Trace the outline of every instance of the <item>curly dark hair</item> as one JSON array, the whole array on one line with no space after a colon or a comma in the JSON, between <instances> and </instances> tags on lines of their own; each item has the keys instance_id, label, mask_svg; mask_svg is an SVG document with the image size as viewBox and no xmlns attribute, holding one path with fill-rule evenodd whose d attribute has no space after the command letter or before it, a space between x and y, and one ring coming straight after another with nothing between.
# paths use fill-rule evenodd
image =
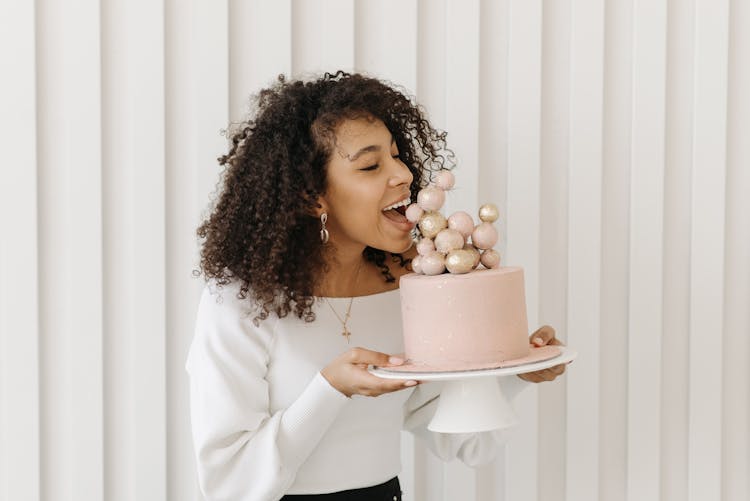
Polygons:
<instances>
[{"instance_id":1,"label":"curly dark hair","mask_svg":"<svg viewBox=\"0 0 750 501\"><path fill-rule=\"evenodd\" d=\"M229 152L218 159L224 170L218 196L210 214L196 231L202 242L200 271L206 279L213 279L220 287L236 280L239 284L238 299L249 298L259 309L255 322L265 319L271 311L282 318L292 312L305 321L313 321L314 288L326 271L325 248L319 237L319 222L315 214L318 197L325 193L327 184L326 167L332 151L337 127L344 120L364 117L380 119L392 134L401 158L414 176L410 189L414 194L428 182L432 172L453 166L453 156L445 141L446 133L433 128L426 118L424 110L404 92L375 78L339 71L334 74L328 73L312 81L287 81L282 74L273 86L261 91L254 99L255 111L248 120L240 124L230 133L231 145ZM386 251L367 247L363 255L380 269L386 281L394 281L386 262ZM405 265L402 257L394 253L393 258Z\"/></svg>"}]
</instances>

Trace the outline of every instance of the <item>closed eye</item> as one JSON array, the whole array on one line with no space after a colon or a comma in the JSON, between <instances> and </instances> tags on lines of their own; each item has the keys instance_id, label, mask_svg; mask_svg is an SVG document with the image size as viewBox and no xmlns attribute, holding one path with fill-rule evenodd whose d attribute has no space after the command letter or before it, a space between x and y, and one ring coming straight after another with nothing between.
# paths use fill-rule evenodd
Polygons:
<instances>
[{"instance_id":1,"label":"closed eye","mask_svg":"<svg viewBox=\"0 0 750 501\"><path fill-rule=\"evenodd\" d=\"M358 169L361 171L371 171L375 170L379 167L378 163L370 166ZM400 160L400 154L392 154L392 158Z\"/></svg>"}]
</instances>

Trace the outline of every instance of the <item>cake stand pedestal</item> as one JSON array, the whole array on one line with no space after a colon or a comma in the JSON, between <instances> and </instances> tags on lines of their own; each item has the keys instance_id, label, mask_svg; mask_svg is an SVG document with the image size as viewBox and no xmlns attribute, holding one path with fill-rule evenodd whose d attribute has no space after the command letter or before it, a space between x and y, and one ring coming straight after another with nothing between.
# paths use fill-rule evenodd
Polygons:
<instances>
[{"instance_id":1,"label":"cake stand pedestal","mask_svg":"<svg viewBox=\"0 0 750 501\"><path fill-rule=\"evenodd\" d=\"M559 364L568 363L577 357L577 351L561 346L561 354L551 359L506 368L442 372L427 372L399 371L386 368L371 368L370 372L379 377L390 379L429 381L441 381L445 383L440 395L437 409L427 428L431 431L445 433L470 433L507 428L515 425L519 420L499 384L498 377L508 377L549 368Z\"/></svg>"}]
</instances>

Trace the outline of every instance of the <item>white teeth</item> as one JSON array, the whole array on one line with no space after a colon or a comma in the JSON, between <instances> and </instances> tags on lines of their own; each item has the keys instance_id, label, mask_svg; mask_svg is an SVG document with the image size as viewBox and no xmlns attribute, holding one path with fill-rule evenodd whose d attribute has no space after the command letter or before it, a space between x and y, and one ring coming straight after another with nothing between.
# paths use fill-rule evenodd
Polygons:
<instances>
[{"instance_id":1,"label":"white teeth","mask_svg":"<svg viewBox=\"0 0 750 501\"><path fill-rule=\"evenodd\" d=\"M409 205L411 199L407 198L403 200L394 204L383 209L383 211L387 211L393 209L395 209L399 207Z\"/></svg>"}]
</instances>

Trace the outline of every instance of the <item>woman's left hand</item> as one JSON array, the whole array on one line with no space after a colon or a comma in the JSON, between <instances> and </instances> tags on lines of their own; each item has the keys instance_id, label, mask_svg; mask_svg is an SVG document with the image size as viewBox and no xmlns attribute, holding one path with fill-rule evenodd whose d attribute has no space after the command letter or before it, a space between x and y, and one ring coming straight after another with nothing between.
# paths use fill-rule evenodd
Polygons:
<instances>
[{"instance_id":1,"label":"woman's left hand","mask_svg":"<svg viewBox=\"0 0 750 501\"><path fill-rule=\"evenodd\" d=\"M531 382L538 383L553 380L564 373L567 364L560 364L549 368L533 372L526 373L517 375L522 379ZM543 326L533 333L530 337L530 343L538 347L549 345L564 345L555 336L555 330L549 326Z\"/></svg>"}]
</instances>

